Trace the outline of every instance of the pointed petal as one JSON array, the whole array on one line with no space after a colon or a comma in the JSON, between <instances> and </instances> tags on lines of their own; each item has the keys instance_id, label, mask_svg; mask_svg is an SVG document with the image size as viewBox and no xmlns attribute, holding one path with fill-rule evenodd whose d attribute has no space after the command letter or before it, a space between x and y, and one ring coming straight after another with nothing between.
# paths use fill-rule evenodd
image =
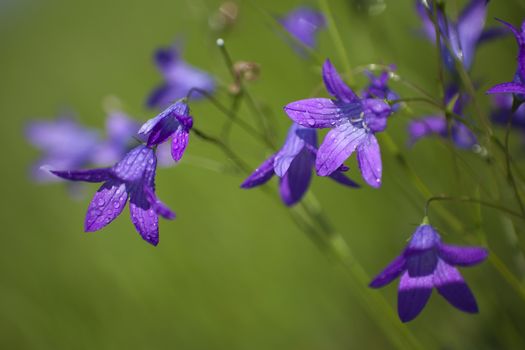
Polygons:
<instances>
[{"instance_id":1,"label":"pointed petal","mask_svg":"<svg viewBox=\"0 0 525 350\"><path fill-rule=\"evenodd\" d=\"M274 163L275 155L273 155L262 163L241 185L241 188L247 189L255 187L263 184L270 180L274 173Z\"/></svg>"},{"instance_id":2,"label":"pointed petal","mask_svg":"<svg viewBox=\"0 0 525 350\"><path fill-rule=\"evenodd\" d=\"M361 103L343 103L324 98L313 98L293 102L285 106L284 110L293 121L303 126L313 128L331 128L337 126L352 117L357 117L362 111Z\"/></svg>"},{"instance_id":3,"label":"pointed petal","mask_svg":"<svg viewBox=\"0 0 525 350\"><path fill-rule=\"evenodd\" d=\"M423 24L423 30L426 36L432 43L436 43L435 34L435 30L434 25L431 19L428 15L427 11L425 7L421 1L417 1L416 4L416 10Z\"/></svg>"},{"instance_id":4,"label":"pointed petal","mask_svg":"<svg viewBox=\"0 0 525 350\"><path fill-rule=\"evenodd\" d=\"M475 298L471 291L456 268L447 264L440 259L434 277L434 284L440 294L452 305L462 311L469 313L478 313L478 308Z\"/></svg>"},{"instance_id":5,"label":"pointed petal","mask_svg":"<svg viewBox=\"0 0 525 350\"><path fill-rule=\"evenodd\" d=\"M488 256L488 252L485 248L479 247L464 247L460 246L440 244L439 249L439 256L446 262L451 265L467 266L471 266L479 263L485 260Z\"/></svg>"},{"instance_id":6,"label":"pointed petal","mask_svg":"<svg viewBox=\"0 0 525 350\"><path fill-rule=\"evenodd\" d=\"M328 92L337 99L341 101L349 103L354 102L359 102L359 98L357 96L344 82L335 68L331 63L329 59L324 62L322 74L324 83Z\"/></svg>"},{"instance_id":7,"label":"pointed petal","mask_svg":"<svg viewBox=\"0 0 525 350\"><path fill-rule=\"evenodd\" d=\"M179 116L178 119L180 125L175 132L173 136L171 148L171 153L173 158L177 163L181 159L187 146L189 139L189 133L193 125L193 119L189 116Z\"/></svg>"},{"instance_id":8,"label":"pointed petal","mask_svg":"<svg viewBox=\"0 0 525 350\"><path fill-rule=\"evenodd\" d=\"M466 67L470 67L475 53L476 46L483 32L484 25L485 25L487 6L487 0L471 0L459 16L457 28L463 55L463 62Z\"/></svg>"},{"instance_id":9,"label":"pointed petal","mask_svg":"<svg viewBox=\"0 0 525 350\"><path fill-rule=\"evenodd\" d=\"M381 186L382 168L382 164L380 150L376 137L372 134L367 134L366 138L361 142L357 148L357 158L359 166L363 179L372 187L377 188Z\"/></svg>"},{"instance_id":10,"label":"pointed petal","mask_svg":"<svg viewBox=\"0 0 525 350\"><path fill-rule=\"evenodd\" d=\"M384 286L390 283L395 279L403 272L405 265L405 261L404 256L400 255L389 264L380 274L375 277L369 285L372 288L379 288Z\"/></svg>"},{"instance_id":11,"label":"pointed petal","mask_svg":"<svg viewBox=\"0 0 525 350\"><path fill-rule=\"evenodd\" d=\"M96 193L90 203L87 211L84 228L86 232L91 232L99 230L114 220L122 211L125 206L128 196L125 183L114 180L110 180L102 185Z\"/></svg>"},{"instance_id":12,"label":"pointed petal","mask_svg":"<svg viewBox=\"0 0 525 350\"><path fill-rule=\"evenodd\" d=\"M154 189L150 186L144 186L144 193L148 202L150 203L154 211L159 215L166 219L171 220L175 219L175 213L167 206L159 200L156 196Z\"/></svg>"},{"instance_id":13,"label":"pointed petal","mask_svg":"<svg viewBox=\"0 0 525 350\"><path fill-rule=\"evenodd\" d=\"M297 155L305 148L306 144L305 138L298 134L300 131L304 133L305 131L309 133L313 132L315 137L315 129L308 129L301 126L295 123L293 123L288 133L287 138L285 143L281 149L276 155L274 165L275 174L280 177L283 177L289 169L290 165Z\"/></svg>"},{"instance_id":14,"label":"pointed petal","mask_svg":"<svg viewBox=\"0 0 525 350\"><path fill-rule=\"evenodd\" d=\"M407 322L412 320L419 315L426 304L432 292L433 284L433 276L431 275L423 277L417 277L413 278L409 276L408 272L405 272L402 276L400 281L398 293L398 314L402 322Z\"/></svg>"},{"instance_id":15,"label":"pointed petal","mask_svg":"<svg viewBox=\"0 0 525 350\"><path fill-rule=\"evenodd\" d=\"M109 168L99 168L101 169L79 170L68 170L64 171L54 170L49 170L49 172L61 178L72 181L95 182L101 182L106 181L110 179L110 175Z\"/></svg>"},{"instance_id":16,"label":"pointed petal","mask_svg":"<svg viewBox=\"0 0 525 350\"><path fill-rule=\"evenodd\" d=\"M524 85L512 82L508 82L506 83L498 84L490 88L486 93L489 94L512 93L513 94L525 94L525 87Z\"/></svg>"},{"instance_id":17,"label":"pointed petal","mask_svg":"<svg viewBox=\"0 0 525 350\"><path fill-rule=\"evenodd\" d=\"M366 138L366 129L354 127L349 121L331 130L326 136L317 153L316 168L318 175L323 176L331 175L356 149L361 142Z\"/></svg>"},{"instance_id":18,"label":"pointed petal","mask_svg":"<svg viewBox=\"0 0 525 350\"><path fill-rule=\"evenodd\" d=\"M360 185L352 180L343 173L344 172L339 171L335 171L329 175L330 178L335 181L341 184L349 187L358 188L360 187Z\"/></svg>"},{"instance_id":19,"label":"pointed petal","mask_svg":"<svg viewBox=\"0 0 525 350\"><path fill-rule=\"evenodd\" d=\"M180 125L177 118L173 115L169 115L161 119L152 129L149 135L147 142L147 146L154 146L162 143L168 139L172 135L173 135Z\"/></svg>"},{"instance_id":20,"label":"pointed petal","mask_svg":"<svg viewBox=\"0 0 525 350\"><path fill-rule=\"evenodd\" d=\"M131 219L136 229L145 241L155 246L159 243L158 217L153 207L146 198L144 191L138 189L131 193L130 204L130 213Z\"/></svg>"},{"instance_id":21,"label":"pointed petal","mask_svg":"<svg viewBox=\"0 0 525 350\"><path fill-rule=\"evenodd\" d=\"M298 154L290 165L289 169L281 179L280 184L280 194L283 201L287 206L291 206L297 203L305 194L309 186L311 179L313 166L315 161L315 157L305 149Z\"/></svg>"}]
</instances>

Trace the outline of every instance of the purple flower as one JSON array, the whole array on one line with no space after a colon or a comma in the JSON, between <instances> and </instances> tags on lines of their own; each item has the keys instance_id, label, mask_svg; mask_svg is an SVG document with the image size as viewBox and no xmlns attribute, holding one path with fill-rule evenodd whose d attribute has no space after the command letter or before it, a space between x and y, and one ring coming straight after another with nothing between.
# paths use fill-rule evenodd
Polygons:
<instances>
[{"instance_id":1,"label":"purple flower","mask_svg":"<svg viewBox=\"0 0 525 350\"><path fill-rule=\"evenodd\" d=\"M408 124L408 131L410 138L410 144L413 144L422 138L423 138L435 135L448 139L449 133L446 117L438 115L434 115L432 116L428 116L412 121ZM458 148L465 149L471 149L477 142L476 136L471 132L469 128L459 121L454 119L450 123L450 134L454 143ZM452 110L456 115L461 115L463 111L463 108L467 101L467 97L463 95L458 95L458 90L454 87L447 89L445 99L447 104L452 103L454 98L457 98Z\"/></svg>"},{"instance_id":2,"label":"purple flower","mask_svg":"<svg viewBox=\"0 0 525 350\"><path fill-rule=\"evenodd\" d=\"M189 133L193 124L193 119L189 114L190 112L189 107L184 100L180 100L167 108L157 116L144 123L138 132L140 136L147 137L147 146L156 146L163 143L170 137L172 137L171 150L172 157L175 161L179 161L182 157L188 143L189 137Z\"/></svg>"},{"instance_id":3,"label":"purple flower","mask_svg":"<svg viewBox=\"0 0 525 350\"><path fill-rule=\"evenodd\" d=\"M89 182L104 182L93 198L88 208L85 220L85 232L93 232L101 229L113 221L123 211L129 196L131 220L144 240L153 245L157 245L159 241L158 214L167 219L174 219L176 215L155 196L155 186L156 158L154 149L144 145L140 145L133 149L120 161L110 168L103 168L88 170L51 170L52 174L67 180Z\"/></svg>"},{"instance_id":4,"label":"purple flower","mask_svg":"<svg viewBox=\"0 0 525 350\"><path fill-rule=\"evenodd\" d=\"M242 183L241 187L246 189L255 187L263 184L270 180L275 173L280 179L280 194L283 201L287 206L291 206L299 202L307 190L310 183L317 150L317 131L314 129L306 128L294 123L290 128L287 138L283 146L280 150L265 161ZM344 175L341 171L346 171L347 167L342 167L338 170L330 175L332 179L344 185L352 187L358 187L358 185Z\"/></svg>"},{"instance_id":5,"label":"purple flower","mask_svg":"<svg viewBox=\"0 0 525 350\"><path fill-rule=\"evenodd\" d=\"M521 28L517 28L507 22L497 19L502 23L509 28L514 35L518 44L517 69L513 81L500 84L494 86L487 91L487 94L513 94L521 102L525 101L525 20L522 24Z\"/></svg>"},{"instance_id":6,"label":"purple flower","mask_svg":"<svg viewBox=\"0 0 525 350\"><path fill-rule=\"evenodd\" d=\"M373 288L379 288L388 284L401 275L398 294L398 314L402 322L407 322L417 317L428 301L434 287L452 305L462 311L470 313L477 313L478 309L476 301L471 291L455 266L471 266L481 262L487 257L488 253L486 249L478 247L465 247L443 244L439 235L433 227L425 223L418 227L402 254L389 264L369 285Z\"/></svg>"},{"instance_id":7,"label":"purple flower","mask_svg":"<svg viewBox=\"0 0 525 350\"><path fill-rule=\"evenodd\" d=\"M446 66L450 71L455 72L454 57L460 61L467 70L471 67L474 58L476 47L480 43L498 36L498 33L492 30L484 31L483 29L485 24L488 0L471 0L460 14L456 22L446 18L442 11L438 9L437 21L440 29L440 34L451 45L452 53L448 50L443 41L441 42L443 55L443 60ZM426 36L432 43L436 43L435 30L434 25L428 11L421 0L417 0L417 11L423 23L423 29ZM432 0L427 3L431 12L433 9Z\"/></svg>"},{"instance_id":8,"label":"purple flower","mask_svg":"<svg viewBox=\"0 0 525 350\"><path fill-rule=\"evenodd\" d=\"M280 19L279 21L288 32L296 39L308 47L313 48L316 43L316 35L318 30L326 27L326 23L322 13L307 7L298 7L288 13L286 17Z\"/></svg>"},{"instance_id":9,"label":"purple flower","mask_svg":"<svg viewBox=\"0 0 525 350\"><path fill-rule=\"evenodd\" d=\"M94 130L86 128L80 125L71 118L63 117L52 121L34 121L29 123L25 131L28 141L44 153L42 157L33 167L32 173L35 180L41 182L54 181L57 177L51 176L48 172L40 171L43 166L55 168L73 168L82 167L88 165L91 161L92 152L100 141L98 132Z\"/></svg>"},{"instance_id":10,"label":"purple flower","mask_svg":"<svg viewBox=\"0 0 525 350\"><path fill-rule=\"evenodd\" d=\"M374 75L371 71L367 71L365 72L369 79L369 85L365 88L361 94L362 98L372 98L385 99L390 101L399 100L399 95L390 89L388 85L389 77L389 71L384 71L379 74L379 76ZM399 108L399 104L395 104L392 109L395 113ZM395 66L391 66L391 70L395 70Z\"/></svg>"},{"instance_id":11,"label":"purple flower","mask_svg":"<svg viewBox=\"0 0 525 350\"><path fill-rule=\"evenodd\" d=\"M285 111L293 121L306 127L315 128L332 128L326 136L318 151L315 165L318 175L323 176L329 175L336 171L353 152L357 150L357 158L361 173L365 181L371 186L376 188L381 186L382 165L379 145L374 133L385 130L388 116L392 113L391 107L384 101L380 99L360 98L345 84L330 61L326 60L323 66L323 78L327 90L336 99L320 98L307 99L293 102L284 107Z\"/></svg>"},{"instance_id":12,"label":"purple flower","mask_svg":"<svg viewBox=\"0 0 525 350\"><path fill-rule=\"evenodd\" d=\"M509 118L512 114L512 125L513 127L522 131L525 131L525 105L520 105L514 113L512 112L513 100L512 95L506 94L497 94L493 96L493 103L495 107L496 107L491 116L492 120L495 124L503 125L505 126L508 122Z\"/></svg>"},{"instance_id":13,"label":"purple flower","mask_svg":"<svg viewBox=\"0 0 525 350\"><path fill-rule=\"evenodd\" d=\"M154 90L147 100L148 107L155 107L161 109L165 108L177 100L185 97L188 93L190 89L195 88L203 90L209 93L213 92L215 88L215 84L213 78L207 73L188 64L179 57L179 51L175 45L171 47L160 49L155 53L155 62L159 70L165 79L165 83ZM191 96L200 97L203 95L197 93Z\"/></svg>"}]
</instances>

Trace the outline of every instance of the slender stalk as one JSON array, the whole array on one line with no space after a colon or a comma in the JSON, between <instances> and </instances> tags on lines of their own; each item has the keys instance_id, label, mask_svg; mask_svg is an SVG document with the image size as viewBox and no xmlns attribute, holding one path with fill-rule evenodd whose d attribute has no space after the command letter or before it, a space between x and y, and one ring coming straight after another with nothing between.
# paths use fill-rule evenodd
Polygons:
<instances>
[{"instance_id":1,"label":"slender stalk","mask_svg":"<svg viewBox=\"0 0 525 350\"><path fill-rule=\"evenodd\" d=\"M519 213L498 204L493 203L479 199L466 196L457 196L439 195L437 196L430 197L427 201L425 205L425 216L429 215L428 214L429 208L431 203L435 201L454 201L475 203L501 211L513 216L517 217L525 221L525 216Z\"/></svg>"}]
</instances>

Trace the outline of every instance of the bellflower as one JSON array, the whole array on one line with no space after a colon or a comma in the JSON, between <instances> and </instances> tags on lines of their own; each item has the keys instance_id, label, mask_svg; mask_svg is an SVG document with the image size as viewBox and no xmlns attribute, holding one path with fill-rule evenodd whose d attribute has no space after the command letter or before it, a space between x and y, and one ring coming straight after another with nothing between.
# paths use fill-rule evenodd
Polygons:
<instances>
[{"instance_id":1,"label":"bellflower","mask_svg":"<svg viewBox=\"0 0 525 350\"><path fill-rule=\"evenodd\" d=\"M332 128L326 136L318 151L315 165L318 175L323 176L329 175L336 171L353 152L357 150L357 159L363 179L371 186L376 188L381 186L382 165L379 145L374 133L382 131L386 128L388 116L392 113L392 109L383 99L359 98L343 81L330 61L326 60L323 66L323 79L327 90L336 99L320 98L313 98L293 102L285 106L284 110L293 121L303 126L313 128Z\"/></svg>"},{"instance_id":2,"label":"bellflower","mask_svg":"<svg viewBox=\"0 0 525 350\"><path fill-rule=\"evenodd\" d=\"M310 183L317 150L317 130L303 127L297 124L293 123L289 130L285 143L281 149L270 157L259 166L255 172L251 175L242 183L241 187L246 189L255 187L263 184L270 180L275 173L280 179L280 194L283 201L287 206L291 206L299 202L308 189ZM342 167L330 175L332 179L344 185L352 187L358 187L358 185L344 175L341 171L346 171L347 167Z\"/></svg>"},{"instance_id":3,"label":"bellflower","mask_svg":"<svg viewBox=\"0 0 525 350\"><path fill-rule=\"evenodd\" d=\"M175 161L179 161L182 157L189 140L189 133L193 125L193 119L189 114L190 112L189 107L184 100L180 100L167 108L157 116L145 122L137 133L141 136L147 138L147 146L156 146L163 143L170 137L172 137L171 148L171 153L172 157Z\"/></svg>"},{"instance_id":4,"label":"bellflower","mask_svg":"<svg viewBox=\"0 0 525 350\"><path fill-rule=\"evenodd\" d=\"M149 97L147 101L147 106L163 109L173 103L173 101L180 99L186 96L191 88L197 88L205 91L209 93L213 92L215 88L215 83L212 77L207 73L190 65L181 59L179 51L175 45L171 47L160 49L155 53L155 62L160 72L165 79L165 83L154 90ZM191 96L198 97L203 96L197 93Z\"/></svg>"},{"instance_id":5,"label":"bellflower","mask_svg":"<svg viewBox=\"0 0 525 350\"><path fill-rule=\"evenodd\" d=\"M525 101L525 20L522 24L521 28L517 28L510 24L504 21L498 20L510 29L516 39L518 45L517 68L513 81L500 84L494 86L487 91L488 94L506 94L504 93L512 94L521 102Z\"/></svg>"},{"instance_id":6,"label":"bellflower","mask_svg":"<svg viewBox=\"0 0 525 350\"><path fill-rule=\"evenodd\" d=\"M45 154L42 157L32 168L32 175L35 180L41 182L55 181L56 177L52 176L47 172L41 171L42 166L47 166L55 168L75 168L85 166L91 163L92 152L101 140L97 131L83 127L71 118L63 117L52 121L33 121L28 124L25 131L27 140Z\"/></svg>"},{"instance_id":7,"label":"bellflower","mask_svg":"<svg viewBox=\"0 0 525 350\"><path fill-rule=\"evenodd\" d=\"M389 88L388 84L390 72L388 71L384 71L379 74L379 76L374 75L371 71L366 71L365 73L369 79L369 85L365 88L361 94L362 98L374 98L385 99L391 101L398 100L400 96ZM392 109L395 113L399 108L399 104L395 104ZM395 69L395 67L393 66L390 68Z\"/></svg>"},{"instance_id":8,"label":"bellflower","mask_svg":"<svg viewBox=\"0 0 525 350\"><path fill-rule=\"evenodd\" d=\"M437 16L437 20L440 31L442 37L441 42L444 64L451 72L456 72L454 60L454 57L462 63L466 70L469 70L473 61L477 45L486 40L495 37L494 31L490 30L484 32L488 0L471 0L465 8L464 8L455 22L445 16L440 10ZM435 27L427 9L421 0L417 0L416 5L418 14L423 22L423 30L428 39L433 43L436 43ZM444 39L451 44L452 53L448 49L442 40ZM427 2L430 11L434 10L431 0Z\"/></svg>"},{"instance_id":9,"label":"bellflower","mask_svg":"<svg viewBox=\"0 0 525 350\"><path fill-rule=\"evenodd\" d=\"M411 121L408 125L408 131L410 139L410 144L414 144L417 141L423 138L435 135L445 138L449 137L449 131L446 118L440 115L432 115ZM450 121L450 135L454 143L458 148L465 149L471 149L477 142L476 136L471 132L469 128L459 121L454 119ZM447 90L445 100L447 104L452 103L454 98L457 98L451 110L458 115L462 115L464 106L468 99L462 95L457 96L458 92L457 88L453 87L448 89Z\"/></svg>"},{"instance_id":10,"label":"bellflower","mask_svg":"<svg viewBox=\"0 0 525 350\"><path fill-rule=\"evenodd\" d=\"M307 7L298 7L290 12L283 18L279 20L283 26L293 37L306 46L312 48L316 45L316 35L319 30L326 27L326 22L322 13Z\"/></svg>"},{"instance_id":11,"label":"bellflower","mask_svg":"<svg viewBox=\"0 0 525 350\"><path fill-rule=\"evenodd\" d=\"M89 182L104 182L96 193L89 205L85 220L85 232L93 232L101 229L113 221L123 210L129 197L129 204L131 219L134 225L144 240L153 245L157 245L159 241L158 215L168 219L174 219L175 214L155 196L155 186L156 158L154 149L144 145L139 145L126 154L123 159L110 168L103 168L88 170L51 170L52 174L67 180Z\"/></svg>"},{"instance_id":12,"label":"bellflower","mask_svg":"<svg viewBox=\"0 0 525 350\"><path fill-rule=\"evenodd\" d=\"M407 322L417 317L427 303L434 287L452 305L462 311L469 313L478 313L478 308L474 296L455 266L470 266L482 262L487 257L488 253L484 248L476 247L466 247L442 244L440 236L432 226L423 223L414 233L403 253L388 265L369 285L373 288L379 288L388 284L401 275L398 296L398 315L403 322Z\"/></svg>"},{"instance_id":13,"label":"bellflower","mask_svg":"<svg viewBox=\"0 0 525 350\"><path fill-rule=\"evenodd\" d=\"M495 94L493 100L493 104L495 107L495 109L491 115L492 121L496 124L505 126L508 122L510 116L512 115L512 127L521 131L525 131L525 105L523 104L520 105L515 112L512 112L513 100L512 95L506 94Z\"/></svg>"}]
</instances>

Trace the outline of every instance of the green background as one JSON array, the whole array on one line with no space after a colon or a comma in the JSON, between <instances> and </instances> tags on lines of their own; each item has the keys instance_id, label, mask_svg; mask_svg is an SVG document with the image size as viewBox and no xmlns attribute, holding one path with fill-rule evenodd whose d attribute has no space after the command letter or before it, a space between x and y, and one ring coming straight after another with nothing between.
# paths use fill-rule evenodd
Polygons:
<instances>
[{"instance_id":1,"label":"green background","mask_svg":"<svg viewBox=\"0 0 525 350\"><path fill-rule=\"evenodd\" d=\"M214 41L222 35L234 60L255 61L261 65L261 79L249 85L251 93L274 113L279 145L290 123L281 110L286 103L309 96L321 81L319 64L296 56L264 14L282 14L301 3L297 1L239 1L239 18L234 28L226 33L214 33L207 22L221 2L208 0L137 1L1 0L0 5L0 111L3 135L0 139L3 152L0 251L0 349L341 349L390 348L390 344L355 294L357 287L342 268L326 257L290 219L287 209L259 190L245 191L238 189L244 175L210 170L198 165L203 158L227 163L223 155L210 145L192 136L186 159L177 167L159 169L157 177L158 196L178 213L175 222L162 221L159 247L148 246L135 232L127 211L101 232L82 233L85 211L96 185L86 185L83 197L73 200L64 184L37 185L30 180L28 168L39 155L23 138L23 128L29 119L52 118L65 109L75 110L81 123L103 129L105 117L102 101L108 96L118 96L127 112L142 122L156 114L143 108L146 95L162 80L152 62L152 51L182 37L185 60L216 75L219 81L229 82L228 72ZM344 189L328 179L314 178L312 189L336 229L344 236L367 273L373 276L401 251L407 239L421 220L424 201L390 153L384 151L383 188ZM524 348L525 344L524 302L489 262L461 271L477 297L481 314L472 316L453 309L436 292L419 318L406 325L427 348L458 349ZM415 33L419 23L410 0L386 0L386 11L372 17L354 10L350 1L329 1L352 66L374 63L397 64L399 75L437 92L435 48ZM409 150L406 146L406 112L390 119L388 131L419 174L435 193L473 194L477 183L498 187L485 177L486 165L473 153L460 152L458 156L470 163L474 172L456 171L447 142L426 139ZM516 47L512 37L480 47L472 75L482 89L513 77ZM483 210L482 223L492 247L520 279L523 273L523 259L512 236L512 225L500 213ZM464 232L452 232L445 222L431 216L432 223L441 229L447 242L462 243L466 237L476 244L475 210L467 206L447 204L466 227ZM216 135L225 119L208 102L191 104L196 126ZM525 13L524 1L494 1L490 6L487 23L495 25L494 16L518 24ZM270 153L237 129L231 143L254 168ZM327 30L319 34L318 56L329 57L342 70L342 62ZM397 282L385 288L366 293L381 293L395 310ZM361 181L353 158L349 163L354 179ZM415 115L431 111L415 105ZM407 97L415 94L394 84ZM367 81L359 76L357 88ZM253 120L245 109L244 120ZM452 9L463 2L450 2Z\"/></svg>"}]
</instances>

